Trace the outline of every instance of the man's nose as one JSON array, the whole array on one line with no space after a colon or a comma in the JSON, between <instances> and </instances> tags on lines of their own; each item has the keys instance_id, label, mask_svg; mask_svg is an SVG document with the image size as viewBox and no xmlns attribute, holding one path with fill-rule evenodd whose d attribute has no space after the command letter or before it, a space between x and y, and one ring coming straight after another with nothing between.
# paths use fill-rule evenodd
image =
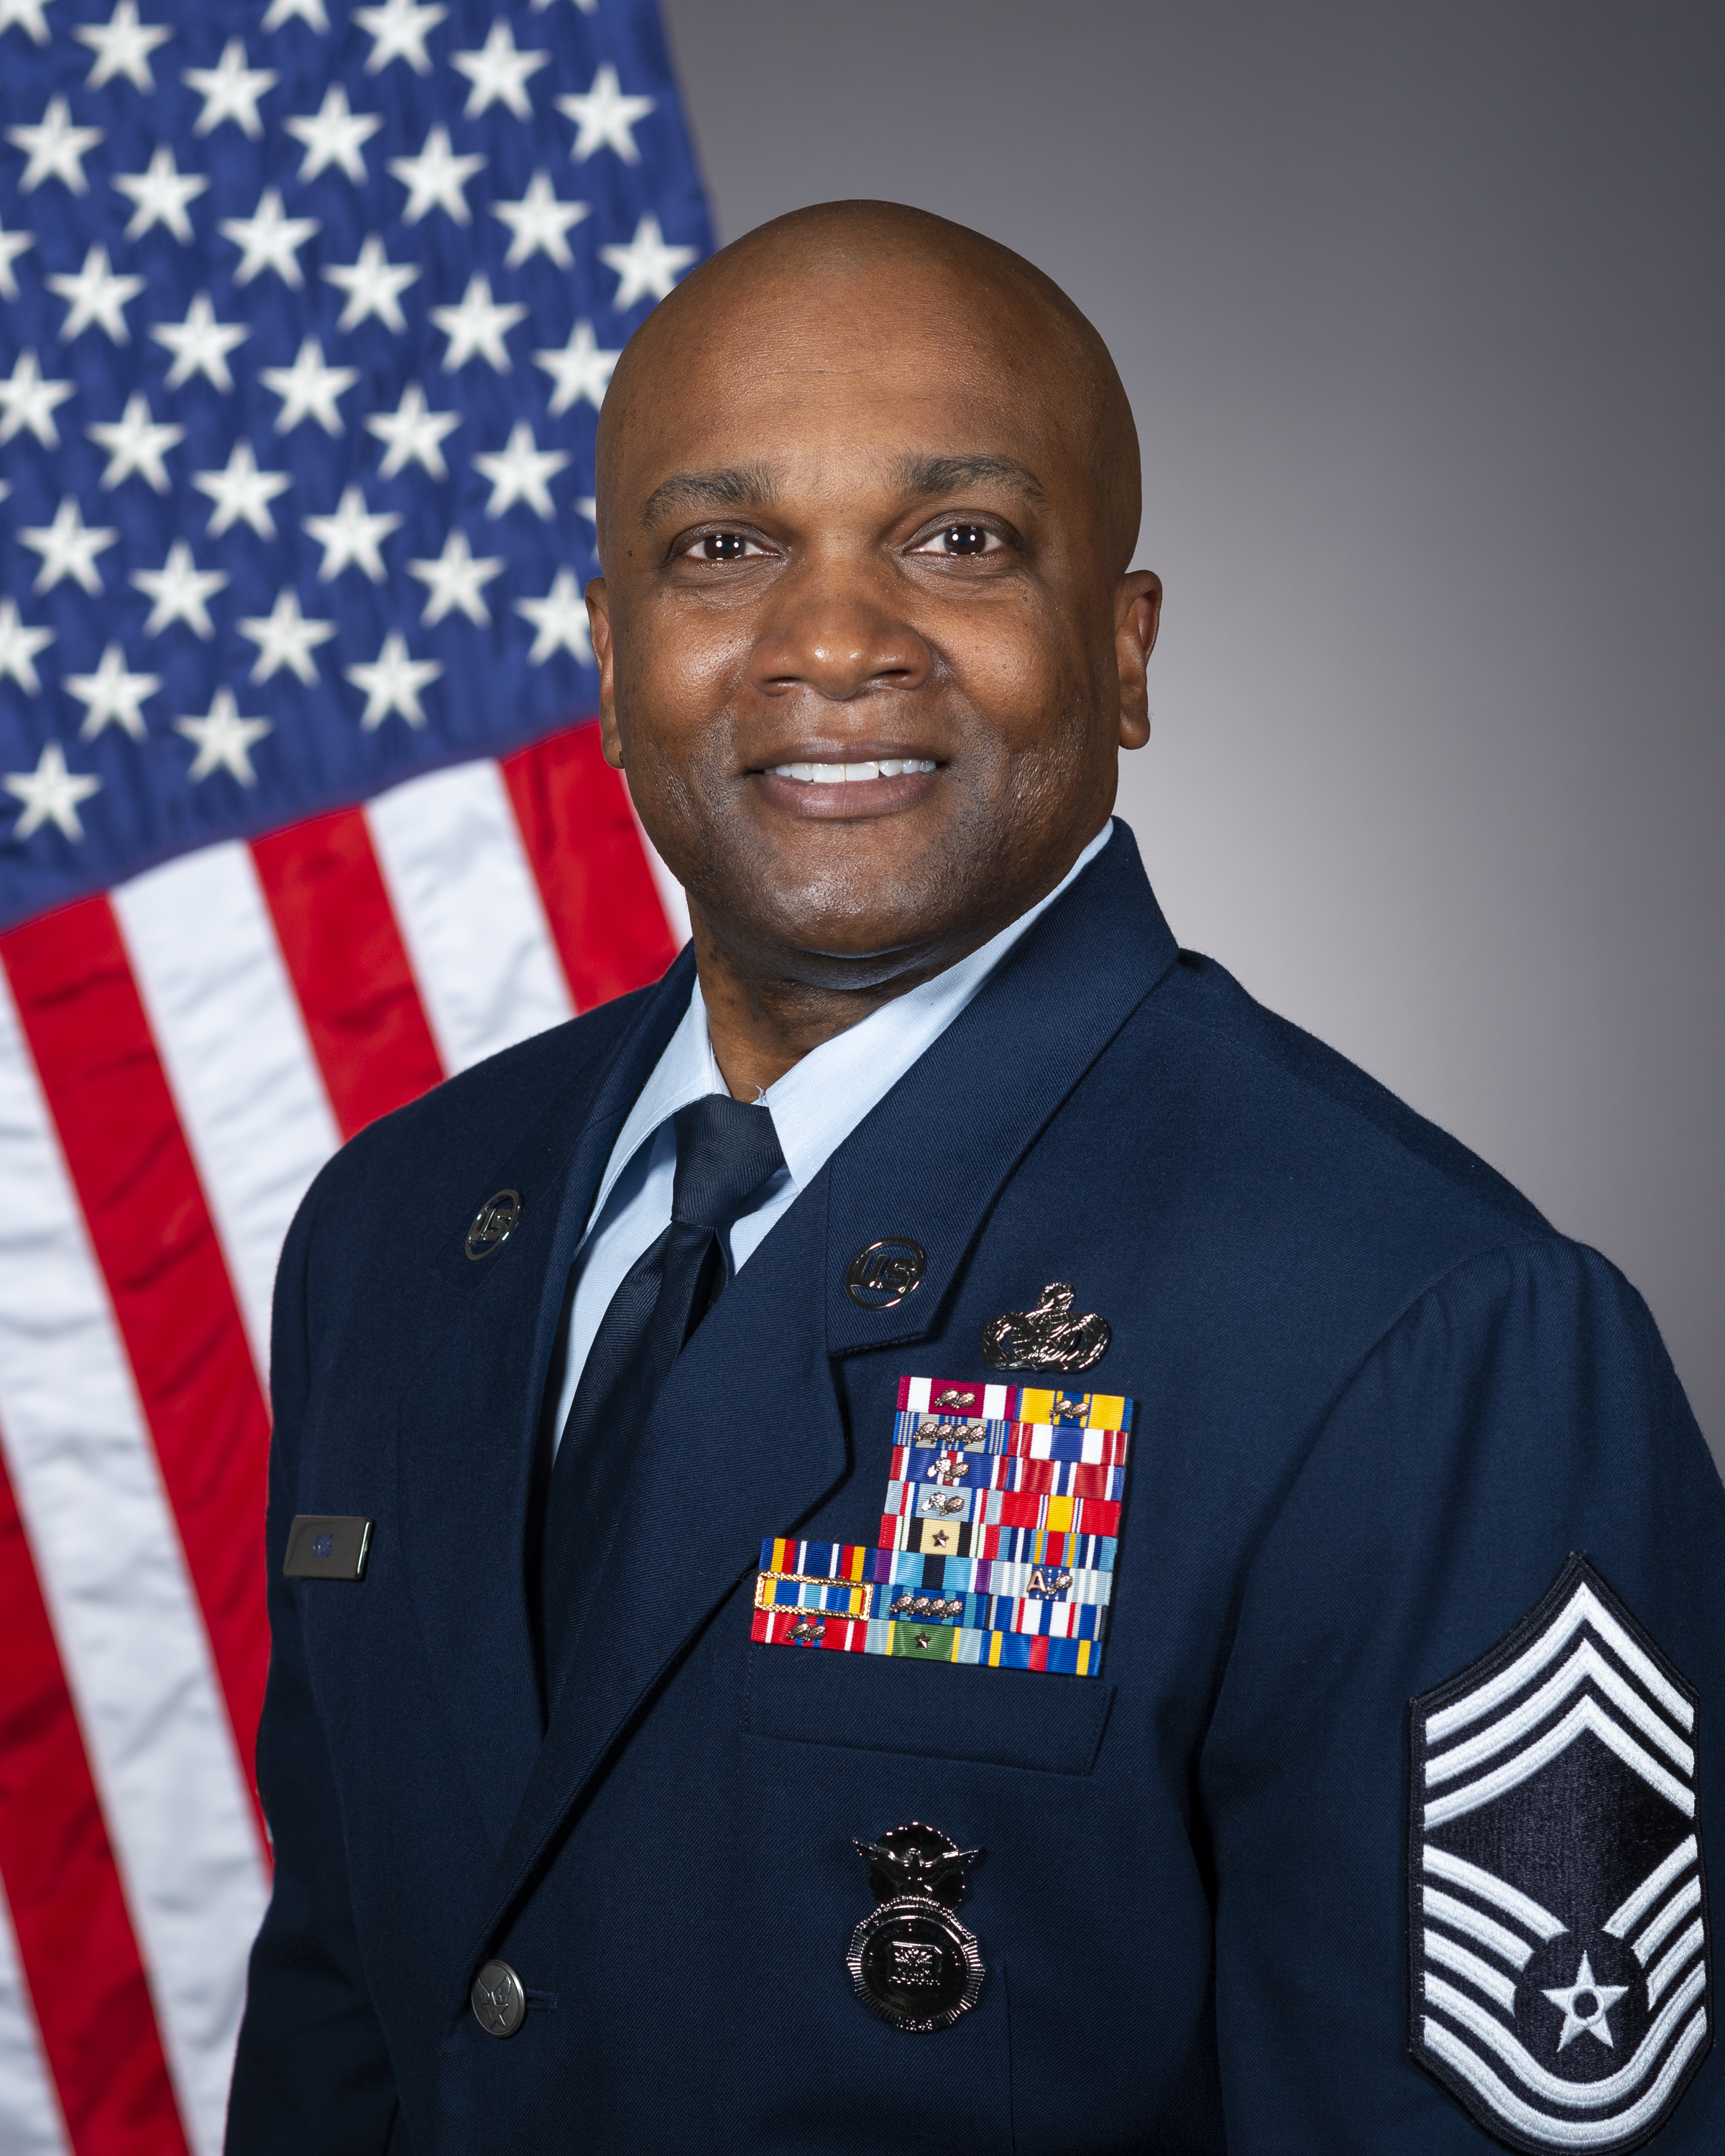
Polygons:
<instances>
[{"instance_id":1,"label":"man's nose","mask_svg":"<svg viewBox=\"0 0 1725 2156\"><path fill-rule=\"evenodd\" d=\"M772 694L807 685L833 701L847 701L875 689L917 687L928 680L935 662L928 645L892 602L894 596L853 568L810 565L781 584L769 619L756 642L752 671L755 686Z\"/></svg>"}]
</instances>

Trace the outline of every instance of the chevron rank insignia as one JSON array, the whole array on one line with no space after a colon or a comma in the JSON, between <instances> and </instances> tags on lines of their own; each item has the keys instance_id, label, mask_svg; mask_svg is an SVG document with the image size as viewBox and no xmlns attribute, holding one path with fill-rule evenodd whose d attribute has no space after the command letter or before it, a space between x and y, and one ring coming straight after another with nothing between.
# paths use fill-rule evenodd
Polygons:
<instances>
[{"instance_id":1,"label":"chevron rank insignia","mask_svg":"<svg viewBox=\"0 0 1725 2156\"><path fill-rule=\"evenodd\" d=\"M1712 2043L1708 2008L1710 1949L1697 1811L1697 1696L1585 1559L1574 1555L1532 1614L1481 1661L1414 1702L1409 1861L1411 2043L1414 2056L1495 2138L1520 2150L1614 2152L1640 2147L1668 2118Z\"/></svg>"},{"instance_id":2,"label":"chevron rank insignia","mask_svg":"<svg viewBox=\"0 0 1725 2156\"><path fill-rule=\"evenodd\" d=\"M768 1539L756 1584L752 1636L757 1642L1084 1676L1097 1672L1108 1616L1134 1405L1125 1397L908 1377L900 1379L885 1502L875 1547Z\"/></svg>"}]
</instances>

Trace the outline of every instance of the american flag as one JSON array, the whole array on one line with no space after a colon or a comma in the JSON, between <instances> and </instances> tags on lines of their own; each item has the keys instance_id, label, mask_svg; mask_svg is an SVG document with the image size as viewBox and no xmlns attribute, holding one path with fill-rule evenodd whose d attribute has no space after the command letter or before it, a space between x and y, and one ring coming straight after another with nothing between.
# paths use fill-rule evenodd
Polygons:
<instances>
[{"instance_id":1,"label":"american flag","mask_svg":"<svg viewBox=\"0 0 1725 2156\"><path fill-rule=\"evenodd\" d=\"M269 1301L279 1245L308 1181L345 1136L479 1058L658 974L687 923L598 747L582 586L593 570L593 440L611 367L629 331L711 242L655 13L639 0L0 0L0 2146L10 2155L218 2150L249 1947L269 1890L269 1852L250 1767L268 1653L262 1570Z\"/></svg>"}]
</instances>

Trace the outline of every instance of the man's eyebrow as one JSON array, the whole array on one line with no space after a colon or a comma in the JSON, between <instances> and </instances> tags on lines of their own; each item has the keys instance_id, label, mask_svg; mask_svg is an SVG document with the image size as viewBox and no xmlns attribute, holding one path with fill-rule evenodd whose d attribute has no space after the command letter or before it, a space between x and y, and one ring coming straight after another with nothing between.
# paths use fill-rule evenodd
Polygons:
<instances>
[{"instance_id":1,"label":"man's eyebrow","mask_svg":"<svg viewBox=\"0 0 1725 2156\"><path fill-rule=\"evenodd\" d=\"M763 466L726 468L675 473L655 489L644 506L643 521L649 526L673 514L702 509L735 510L768 506L778 497L778 485L773 475Z\"/></svg>"},{"instance_id":2,"label":"man's eyebrow","mask_svg":"<svg viewBox=\"0 0 1725 2156\"><path fill-rule=\"evenodd\" d=\"M906 491L923 496L949 493L973 484L998 484L1037 502L1045 499L1045 490L1034 472L1009 456L989 452L964 454L914 455L905 458L897 468L897 481Z\"/></svg>"}]
</instances>

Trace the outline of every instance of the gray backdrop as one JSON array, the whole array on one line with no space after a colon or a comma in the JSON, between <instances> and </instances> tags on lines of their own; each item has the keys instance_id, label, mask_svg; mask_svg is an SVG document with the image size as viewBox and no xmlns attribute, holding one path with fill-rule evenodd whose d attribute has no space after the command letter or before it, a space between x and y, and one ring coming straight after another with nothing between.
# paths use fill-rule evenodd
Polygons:
<instances>
[{"instance_id":1,"label":"gray backdrop","mask_svg":"<svg viewBox=\"0 0 1725 2156\"><path fill-rule=\"evenodd\" d=\"M1709 6L1506 0L1024 4L1024 0L664 0L722 239L806 201L863 194L901 198L980 227L1043 265L1096 321L1120 362L1143 437L1145 512L1139 557L1168 587L1150 748L1122 760L1122 799L1175 932L1485 1154L1564 1229L1604 1249L1647 1295L1715 1449L1725 1455L1725 1181L1722 679L1721 292L1725 11Z\"/></svg>"}]
</instances>

